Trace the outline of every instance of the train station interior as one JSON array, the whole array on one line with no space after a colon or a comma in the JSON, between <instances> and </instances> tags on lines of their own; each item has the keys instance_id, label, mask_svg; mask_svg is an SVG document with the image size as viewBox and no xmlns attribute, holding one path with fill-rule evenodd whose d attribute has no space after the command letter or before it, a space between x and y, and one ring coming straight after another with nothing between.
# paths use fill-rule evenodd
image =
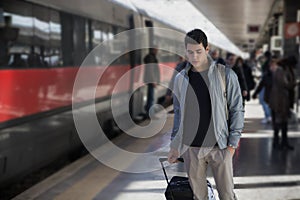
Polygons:
<instances>
[{"instance_id":1,"label":"train station interior","mask_svg":"<svg viewBox=\"0 0 300 200\"><path fill-rule=\"evenodd\" d=\"M200 162L197 175L192 175L191 161L188 152L195 148L199 151L196 157L201 160L200 151L208 151L207 155L215 151L222 152L223 159L230 157L230 168L232 173L234 198L224 195L220 180L226 177L228 171L216 172L213 164L206 160L204 165L209 164L205 176L211 186L207 186L210 200L227 199L300 200L300 130L299 126L300 78L300 2L292 0L267 0L261 1L239 0L224 1L212 0L74 0L70 1L52 0L1 0L0 5L0 184L0 200L20 200L30 199L145 200L184 199L172 197L176 192L171 190L171 178L175 176L186 177L189 183L196 184L199 179ZM215 140L211 148L203 146L210 132ZM189 199L199 199L195 184L191 186ZM184 158L185 162L170 163L172 153ZM196 134L187 147L187 132ZM190 41L189 34L202 41ZM203 31L206 37L192 35Z\"/></svg>"}]
</instances>

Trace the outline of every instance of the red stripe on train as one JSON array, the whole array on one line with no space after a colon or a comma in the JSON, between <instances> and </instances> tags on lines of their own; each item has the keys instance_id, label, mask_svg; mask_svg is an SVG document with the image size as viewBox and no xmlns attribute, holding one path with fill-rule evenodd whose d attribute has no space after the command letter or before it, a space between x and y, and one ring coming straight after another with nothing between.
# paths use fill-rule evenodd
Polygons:
<instances>
[{"instance_id":1,"label":"red stripe on train","mask_svg":"<svg viewBox=\"0 0 300 200\"><path fill-rule=\"evenodd\" d=\"M0 96L0 122L1 122L47 111L61 107L71 105L72 101L72 94L74 82L79 68L77 67L63 67L65 68L41 69L26 69L0 70L0 85L1 89ZM97 87L96 98L99 98L111 95L116 83L130 68L130 66L110 66L103 72L104 67L88 67L81 69L89 75L79 91L73 91L79 94L78 100L74 94L74 101L79 102L91 99L79 93L87 89L91 86L90 80L97 77L101 73L104 73ZM169 81L172 75L169 71L164 70L162 66L165 65L174 68L177 63L170 62L166 63L160 64L161 77L161 81ZM130 84L130 77L128 77L122 85L114 92L125 92L129 90ZM143 69L136 72L134 76L134 84L138 84L142 82L143 73Z\"/></svg>"}]
</instances>

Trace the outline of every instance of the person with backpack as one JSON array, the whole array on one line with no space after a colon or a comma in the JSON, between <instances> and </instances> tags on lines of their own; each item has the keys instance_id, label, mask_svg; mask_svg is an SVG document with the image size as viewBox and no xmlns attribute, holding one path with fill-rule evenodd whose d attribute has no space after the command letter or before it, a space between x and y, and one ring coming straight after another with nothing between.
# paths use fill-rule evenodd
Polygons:
<instances>
[{"instance_id":1,"label":"person with backpack","mask_svg":"<svg viewBox=\"0 0 300 200\"><path fill-rule=\"evenodd\" d=\"M173 133L174 137L171 142L170 149L168 156L168 161L172 163L176 162L178 157L182 156L185 162L186 167L189 179L194 195L194 200L200 200L207 199L208 191L207 193L206 173L208 165L210 165L215 179L217 189L220 199L232 200L237 198L234 191L232 160L235 150L238 146L244 124L244 109L242 103L242 97L237 76L231 69L224 66L213 61L209 55L208 41L205 33L199 29L194 29L186 34L185 41L187 64L183 70L175 77L173 89L176 98L173 98L174 108L174 118Z\"/></svg>"},{"instance_id":2,"label":"person with backpack","mask_svg":"<svg viewBox=\"0 0 300 200\"><path fill-rule=\"evenodd\" d=\"M291 150L295 150L293 146L289 144L288 137L288 120L290 112L290 97L289 91L293 88L294 84L289 78L289 74L278 64L284 64L276 59L271 59L270 69L272 73L272 86L270 92L269 101L269 105L271 109L272 113L273 135L274 133L273 143L273 147L276 148ZM279 133L281 130L281 141L279 141Z\"/></svg>"},{"instance_id":3,"label":"person with backpack","mask_svg":"<svg viewBox=\"0 0 300 200\"><path fill-rule=\"evenodd\" d=\"M146 116L148 119L150 109L155 103L155 89L157 85L160 81L160 76L159 65L157 57L158 48L149 48L149 52L144 58L145 69L144 72L144 81L147 85L147 101L145 106Z\"/></svg>"},{"instance_id":4,"label":"person with backpack","mask_svg":"<svg viewBox=\"0 0 300 200\"><path fill-rule=\"evenodd\" d=\"M240 87L243 98L243 106L245 106L245 101L247 98L249 94L248 88L245 76L243 69L243 64L244 62L242 58L240 57L233 59L234 57L234 55L232 53L230 56L229 54L228 60L231 60L230 64L229 65L236 74L237 75ZM235 61L233 64L232 61L232 60L236 60Z\"/></svg>"}]
</instances>

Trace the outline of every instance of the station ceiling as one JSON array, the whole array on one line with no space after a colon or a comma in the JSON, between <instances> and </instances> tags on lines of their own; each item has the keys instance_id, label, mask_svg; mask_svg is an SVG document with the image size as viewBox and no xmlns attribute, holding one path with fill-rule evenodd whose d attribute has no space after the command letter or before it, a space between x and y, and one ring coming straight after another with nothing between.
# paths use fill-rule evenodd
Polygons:
<instances>
[{"instance_id":1,"label":"station ceiling","mask_svg":"<svg viewBox=\"0 0 300 200\"><path fill-rule=\"evenodd\" d=\"M140 11L152 18L154 18L183 31L188 31L194 28L201 28L206 32L211 42L216 46L227 49L237 55L244 55L244 52L249 52L251 47L260 46L267 41L268 33L268 28L272 20L274 13L283 11L283 0L105 0L108 2L112 2L136 11ZM28 0L33 2L37 2L55 7L65 7L78 13L83 7L90 13L96 12L100 9L97 0L90 0L89 8L86 4L84 0L73 0L71 5L64 1L54 0Z\"/></svg>"},{"instance_id":2,"label":"station ceiling","mask_svg":"<svg viewBox=\"0 0 300 200\"><path fill-rule=\"evenodd\" d=\"M271 22L273 14L278 12L282 12L283 8L283 1L275 0L190 0L191 3L202 13L222 32L237 46L242 50L247 50L247 46L260 45L265 41L268 31L268 27Z\"/></svg>"},{"instance_id":3,"label":"station ceiling","mask_svg":"<svg viewBox=\"0 0 300 200\"><path fill-rule=\"evenodd\" d=\"M202 28L211 38L215 45L224 48L224 45L229 46L228 50L237 54L244 54L238 52L248 52L258 46L260 47L264 43L268 42L268 37L269 27L272 22L273 14L283 12L283 0L187 0L110 0L122 4L127 7L131 7L132 9L141 10L149 15L149 17L155 18L169 24L184 31L190 30L193 28Z\"/></svg>"}]
</instances>

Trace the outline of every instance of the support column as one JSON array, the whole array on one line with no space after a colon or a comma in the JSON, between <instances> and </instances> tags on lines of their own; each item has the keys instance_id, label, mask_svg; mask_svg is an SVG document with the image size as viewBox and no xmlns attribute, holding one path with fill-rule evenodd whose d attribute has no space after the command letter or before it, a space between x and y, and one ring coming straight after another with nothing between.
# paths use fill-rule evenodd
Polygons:
<instances>
[{"instance_id":1,"label":"support column","mask_svg":"<svg viewBox=\"0 0 300 200\"><path fill-rule=\"evenodd\" d=\"M300 10L300 1L290 0L284 0L284 23L296 22L297 20L297 11ZM299 44L296 43L296 38L285 39L284 37L284 56L286 56L295 55L298 59L299 61Z\"/></svg>"}]
</instances>

